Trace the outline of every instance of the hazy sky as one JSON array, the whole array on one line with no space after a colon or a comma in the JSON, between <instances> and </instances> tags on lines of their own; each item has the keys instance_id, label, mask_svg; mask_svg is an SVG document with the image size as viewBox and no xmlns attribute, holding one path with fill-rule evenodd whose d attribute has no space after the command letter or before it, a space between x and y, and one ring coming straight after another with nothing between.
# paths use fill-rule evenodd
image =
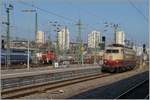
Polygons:
<instances>
[{"instance_id":1,"label":"hazy sky","mask_svg":"<svg viewBox=\"0 0 150 100\"><path fill-rule=\"evenodd\" d=\"M113 33L111 29L112 28L106 28L110 31L103 33L104 27L104 22L109 22L117 24L120 24L122 30L125 32L126 38L135 41L140 44L144 43L148 43L148 23L146 19L147 17L148 19L148 0L2 0L1 3L1 21L5 21L6 20L6 16L5 9L4 5L9 3L13 4L14 8L11 14L11 35L12 37L16 37L16 36L28 39L33 39L34 35L35 25L34 26L35 20L34 13L25 13L21 12L22 10L27 9L35 9L35 8L22 3L20 2L26 2L24 3L32 4L47 11L48 12L43 12L42 10L38 9L37 8L38 16L38 26L39 30L46 32L46 37L50 31L51 30L51 36L55 41L56 35L55 37L56 32L53 32L54 28L51 29L48 23L50 21L57 21L61 24L63 25L67 25L69 29L71 41L75 41L76 40L77 32L77 26L75 25L80 18L83 25L82 26L82 37L86 42L87 40L87 33L91 32L92 30L96 30L101 32L101 34L106 36L106 39L110 41L111 40L113 39ZM6 26L1 24L1 33L5 33L6 30ZM131 1L134 5L128 2ZM57 14L59 16L57 16L53 14Z\"/></svg>"}]
</instances>

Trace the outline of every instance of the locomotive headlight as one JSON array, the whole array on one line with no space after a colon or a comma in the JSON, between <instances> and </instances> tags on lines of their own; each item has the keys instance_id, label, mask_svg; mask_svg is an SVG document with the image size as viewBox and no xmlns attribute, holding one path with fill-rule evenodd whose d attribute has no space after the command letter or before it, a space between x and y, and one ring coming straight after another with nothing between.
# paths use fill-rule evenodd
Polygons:
<instances>
[{"instance_id":1,"label":"locomotive headlight","mask_svg":"<svg viewBox=\"0 0 150 100\"><path fill-rule=\"evenodd\" d=\"M116 59L116 63L119 63L118 59L117 61Z\"/></svg>"}]
</instances>

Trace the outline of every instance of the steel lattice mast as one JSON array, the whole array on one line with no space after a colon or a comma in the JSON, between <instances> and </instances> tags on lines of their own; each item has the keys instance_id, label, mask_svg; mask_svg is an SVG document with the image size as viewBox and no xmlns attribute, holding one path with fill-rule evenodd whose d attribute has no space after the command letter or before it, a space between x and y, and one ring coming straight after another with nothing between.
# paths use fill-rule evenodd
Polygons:
<instances>
[{"instance_id":1,"label":"steel lattice mast","mask_svg":"<svg viewBox=\"0 0 150 100\"><path fill-rule=\"evenodd\" d=\"M14 9L13 8L13 7L10 3L9 5L6 9L7 17L7 22L5 23L7 26L7 49L6 53L7 51L6 59L7 65L7 69L9 67L11 63L10 60L10 10Z\"/></svg>"},{"instance_id":2,"label":"steel lattice mast","mask_svg":"<svg viewBox=\"0 0 150 100\"><path fill-rule=\"evenodd\" d=\"M76 51L77 55L78 64L81 63L83 64L83 58L81 48L82 50L82 45L81 32L81 24L82 26L80 18L78 22L76 25L78 26L78 30L77 43L77 47Z\"/></svg>"}]
</instances>

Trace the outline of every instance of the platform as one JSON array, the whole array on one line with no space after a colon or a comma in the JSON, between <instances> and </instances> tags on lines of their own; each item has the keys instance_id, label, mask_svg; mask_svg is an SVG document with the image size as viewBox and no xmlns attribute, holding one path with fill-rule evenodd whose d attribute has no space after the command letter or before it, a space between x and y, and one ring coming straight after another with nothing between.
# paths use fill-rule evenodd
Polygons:
<instances>
[{"instance_id":1,"label":"platform","mask_svg":"<svg viewBox=\"0 0 150 100\"><path fill-rule=\"evenodd\" d=\"M101 67L99 66L90 66L86 67L82 66L83 67L74 67L58 68L47 68L39 70L38 69L34 70L33 69L29 71L24 71L23 73L23 70L19 72L19 71L16 73L12 72L14 73L8 73L2 74L1 81L2 85L1 83L2 89L17 87L34 84L46 82L53 81L62 80L70 78L84 76L92 74L97 74L101 73Z\"/></svg>"},{"instance_id":2,"label":"platform","mask_svg":"<svg viewBox=\"0 0 150 100\"><path fill-rule=\"evenodd\" d=\"M42 74L51 73L61 72L73 70L87 69L92 68L97 68L101 66L95 65L91 65L87 64L85 65L81 66L83 65L78 66L80 65L71 65L67 67L62 66L64 67L55 68L52 66L43 67L39 68L33 68L29 70L27 69L19 69L13 70L15 69L6 70L2 70L1 73L1 79L9 78L20 77L29 76Z\"/></svg>"}]
</instances>

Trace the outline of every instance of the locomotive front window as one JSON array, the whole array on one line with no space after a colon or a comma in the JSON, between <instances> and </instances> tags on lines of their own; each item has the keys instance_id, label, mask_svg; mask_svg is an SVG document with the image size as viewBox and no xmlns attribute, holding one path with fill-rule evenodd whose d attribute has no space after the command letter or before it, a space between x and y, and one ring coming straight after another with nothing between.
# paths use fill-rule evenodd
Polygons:
<instances>
[{"instance_id":1,"label":"locomotive front window","mask_svg":"<svg viewBox=\"0 0 150 100\"><path fill-rule=\"evenodd\" d=\"M106 53L119 53L119 50L112 49L108 49L107 48Z\"/></svg>"}]
</instances>

